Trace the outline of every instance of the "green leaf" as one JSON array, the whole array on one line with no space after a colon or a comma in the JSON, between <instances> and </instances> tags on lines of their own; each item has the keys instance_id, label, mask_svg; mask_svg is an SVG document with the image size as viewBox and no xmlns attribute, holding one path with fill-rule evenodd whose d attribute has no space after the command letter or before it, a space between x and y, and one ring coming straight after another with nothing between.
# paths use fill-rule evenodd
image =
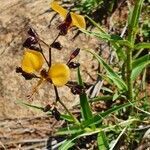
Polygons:
<instances>
[{"instance_id":1,"label":"green leaf","mask_svg":"<svg viewBox=\"0 0 150 150\"><path fill-rule=\"evenodd\" d=\"M76 144L71 141L73 140L68 140L66 141L60 146L58 150L67 150L73 146L74 145Z\"/></svg>"},{"instance_id":2,"label":"green leaf","mask_svg":"<svg viewBox=\"0 0 150 150\"><path fill-rule=\"evenodd\" d=\"M99 113L93 117L93 118L88 120L81 123L82 126L85 127L90 126L94 124L99 124L103 119L104 118L111 114L120 110L127 107L131 106L132 104L128 102L128 103L123 104L109 109L107 111L100 113Z\"/></svg>"},{"instance_id":3,"label":"green leaf","mask_svg":"<svg viewBox=\"0 0 150 150\"><path fill-rule=\"evenodd\" d=\"M70 115L62 114L61 113L61 117L60 115L61 119L65 120L69 122L74 122L74 121Z\"/></svg>"},{"instance_id":4,"label":"green leaf","mask_svg":"<svg viewBox=\"0 0 150 150\"><path fill-rule=\"evenodd\" d=\"M100 132L104 131L105 132L109 131L113 129L117 126L117 127L120 126L124 127L125 126L129 125L134 122L136 121L140 121L137 119L129 119L125 121L123 121L120 123L116 125L109 126L102 128L104 129L100 128L96 128L94 131L90 130L85 133L81 133L77 135L76 136L71 138L72 139L67 140L69 141L65 143L65 145L66 147L64 148L68 147L69 144L70 146L70 142L71 143L75 140L82 137L88 136L99 133Z\"/></svg>"},{"instance_id":5,"label":"green leaf","mask_svg":"<svg viewBox=\"0 0 150 150\"><path fill-rule=\"evenodd\" d=\"M84 94L80 94L80 103L82 116L83 120L86 120L93 117L89 102L88 103L88 99L86 93L82 93ZM80 72L80 68L78 66L78 84L82 86L84 86L81 76Z\"/></svg>"},{"instance_id":6,"label":"green leaf","mask_svg":"<svg viewBox=\"0 0 150 150\"><path fill-rule=\"evenodd\" d=\"M87 17L88 19L93 25L99 29L99 31L105 34L106 34L106 33L102 27L92 19L86 15L86 19Z\"/></svg>"},{"instance_id":7,"label":"green leaf","mask_svg":"<svg viewBox=\"0 0 150 150\"><path fill-rule=\"evenodd\" d=\"M120 90L125 91L127 90L127 87L124 81L119 77L115 77L111 75L108 75L108 78L112 80L113 82Z\"/></svg>"},{"instance_id":8,"label":"green leaf","mask_svg":"<svg viewBox=\"0 0 150 150\"><path fill-rule=\"evenodd\" d=\"M100 131L102 132L99 132L97 137L98 147L99 150L105 150L109 149L109 147L108 143L107 138L104 131Z\"/></svg>"},{"instance_id":9,"label":"green leaf","mask_svg":"<svg viewBox=\"0 0 150 150\"><path fill-rule=\"evenodd\" d=\"M150 54L148 54L146 55L141 57L133 61L132 66L133 67L131 75L132 80L135 80L139 75L145 67L147 67L150 63Z\"/></svg>"},{"instance_id":10,"label":"green leaf","mask_svg":"<svg viewBox=\"0 0 150 150\"><path fill-rule=\"evenodd\" d=\"M106 71L108 76L119 89L119 90L123 91L127 91L127 86L124 81L120 78L118 74L114 72L114 71L109 65L108 66L106 62L105 64L105 61L97 54L96 53L89 50L86 50L89 52L96 58L101 65L103 65L103 67L104 67Z\"/></svg>"},{"instance_id":11,"label":"green leaf","mask_svg":"<svg viewBox=\"0 0 150 150\"><path fill-rule=\"evenodd\" d=\"M134 44L135 43L135 39L138 29L139 18L141 13L143 2L145 0L138 0L135 2L134 9L132 9L132 12L131 10L128 16L129 20L128 18L128 39L127 37L128 41L129 41Z\"/></svg>"},{"instance_id":12,"label":"green leaf","mask_svg":"<svg viewBox=\"0 0 150 150\"><path fill-rule=\"evenodd\" d=\"M116 35L110 35L106 32L95 22L90 18L88 16L88 20L89 18L91 22L92 20L92 22L99 30L99 32L94 32L81 29L80 29L83 33L94 36L103 40L107 42L109 41L111 44L113 48L116 52L118 57L120 60L124 60L126 59L126 55L124 51L122 50L122 46L119 46L119 44L122 45L123 45L124 42L124 46L130 45L129 42L123 41L121 37ZM118 43L117 42L118 40Z\"/></svg>"},{"instance_id":13,"label":"green leaf","mask_svg":"<svg viewBox=\"0 0 150 150\"><path fill-rule=\"evenodd\" d=\"M18 104L22 104L22 105L30 107L36 109L38 109L42 111L45 109L43 107L34 105L24 102L20 100L17 101Z\"/></svg>"},{"instance_id":14,"label":"green leaf","mask_svg":"<svg viewBox=\"0 0 150 150\"><path fill-rule=\"evenodd\" d=\"M124 46L129 48L133 48L133 46L129 41L125 40L118 40L114 42L117 42L120 46Z\"/></svg>"},{"instance_id":15,"label":"green leaf","mask_svg":"<svg viewBox=\"0 0 150 150\"><path fill-rule=\"evenodd\" d=\"M116 53L118 58L120 59L118 60L126 60L126 55L125 51L122 46L119 46L119 44L117 42L111 41L111 44Z\"/></svg>"},{"instance_id":16,"label":"green leaf","mask_svg":"<svg viewBox=\"0 0 150 150\"><path fill-rule=\"evenodd\" d=\"M145 42L137 44L134 46L135 51L136 50L145 49L150 49L150 43L146 43Z\"/></svg>"},{"instance_id":17,"label":"green leaf","mask_svg":"<svg viewBox=\"0 0 150 150\"><path fill-rule=\"evenodd\" d=\"M130 26L133 30L136 26L137 27L140 15L143 3L144 0L138 0L135 2L134 9L133 8L132 12L130 12L129 19L130 17L129 24L129 28Z\"/></svg>"},{"instance_id":18,"label":"green leaf","mask_svg":"<svg viewBox=\"0 0 150 150\"><path fill-rule=\"evenodd\" d=\"M97 37L98 38L103 39L105 41L111 41L111 36L109 34L100 32L95 32L84 30L85 29L80 29L82 32L88 35L92 35Z\"/></svg>"},{"instance_id":19,"label":"green leaf","mask_svg":"<svg viewBox=\"0 0 150 150\"><path fill-rule=\"evenodd\" d=\"M60 128L56 133L56 135L69 135L78 134L83 132L83 129L80 128L80 126L73 125L75 126L69 126L65 128Z\"/></svg>"},{"instance_id":20,"label":"green leaf","mask_svg":"<svg viewBox=\"0 0 150 150\"><path fill-rule=\"evenodd\" d=\"M97 96L99 97L90 98L89 102L90 101L91 102L104 101L109 101L113 99L113 96Z\"/></svg>"}]
</instances>

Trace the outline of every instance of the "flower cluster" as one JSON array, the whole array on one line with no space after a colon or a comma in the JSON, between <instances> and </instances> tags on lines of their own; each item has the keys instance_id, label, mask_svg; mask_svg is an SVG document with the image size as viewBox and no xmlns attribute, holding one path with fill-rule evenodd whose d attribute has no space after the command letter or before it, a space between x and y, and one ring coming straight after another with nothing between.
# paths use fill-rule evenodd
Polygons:
<instances>
[{"instance_id":1,"label":"flower cluster","mask_svg":"<svg viewBox=\"0 0 150 150\"><path fill-rule=\"evenodd\" d=\"M37 78L39 79L38 83L36 87L37 87L44 81L50 82L52 84L56 87L64 86L69 81L70 77L70 69L72 68L76 68L80 66L80 64L72 61L79 53L80 49L78 48L74 50L71 54L67 63L66 64L59 62L53 64L51 61L51 49L54 48L58 50L62 50L62 46L61 43L57 41L59 37L59 36L63 36L67 34L68 30L73 26L75 26L79 28L85 28L85 21L83 16L76 14L72 12L68 11L62 7L56 2L55 1L50 4L51 8L57 12L66 19L58 26L59 33L58 35L50 45L45 43L39 36L35 30L31 28L30 27L27 33L28 33L28 37L23 44L24 50L23 58L22 59L21 63L21 67L17 67L16 70L17 73L21 73L21 74L26 80L30 80L33 78ZM49 59L47 60L43 52L43 49L41 45L41 42L46 45L49 49ZM47 69L43 68L44 63L47 63ZM35 93L36 89L35 87L34 91Z\"/></svg>"}]
</instances>

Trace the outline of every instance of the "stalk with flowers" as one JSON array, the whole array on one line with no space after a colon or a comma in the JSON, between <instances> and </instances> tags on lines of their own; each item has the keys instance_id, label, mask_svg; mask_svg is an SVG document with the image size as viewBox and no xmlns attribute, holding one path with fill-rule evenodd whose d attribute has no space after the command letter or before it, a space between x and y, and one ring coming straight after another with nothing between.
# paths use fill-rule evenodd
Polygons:
<instances>
[{"instance_id":1,"label":"stalk with flowers","mask_svg":"<svg viewBox=\"0 0 150 150\"><path fill-rule=\"evenodd\" d=\"M137 90L133 86L137 84L136 79L140 74L150 63L150 58L149 54L137 59L133 59L133 51L150 47L149 43L135 43L135 39L138 32L138 23L143 3L143 0L137 0L132 12L130 12L128 24L128 36L124 39L116 35L112 35L108 33L93 20L87 16L87 17L99 31L96 32L85 30L86 27L85 18L81 15L66 10L56 2L51 2L50 7L64 18L64 21L58 27L59 33L51 44L45 43L36 32L31 27L28 32L29 36L23 44L25 48L21 66L16 68L16 72L21 74L27 81L37 77L38 83L33 89L32 94L27 98L31 98L38 88L43 82L47 82L53 84L56 98L52 106L48 105L40 109L45 112L50 112L58 121L63 120L67 123L66 127L58 129L55 135L67 137L57 146L61 150L66 150L72 147L77 148L79 144L79 139L85 138L91 137L91 139L97 141L93 148L94 149L114 149L121 136L125 134L126 131L133 130L135 126L142 122L140 116L136 117L134 115L135 110L143 113L149 116L149 112L138 107L138 103L144 98L140 98L136 95ZM112 66L105 62L103 58L92 50L85 50L90 53L91 53L98 62L105 70L104 74L97 74L109 83L109 87L105 88L109 94L92 98L88 97L86 90L90 87L82 79L80 68L80 64L73 62L73 59L79 55L80 48L75 49L71 54L66 64L60 62L53 64L51 50L54 48L59 50L62 48L61 44L57 41L60 36L65 36L72 27L75 26L81 31L89 35L95 36L109 43L113 48L119 61L119 72L115 72ZM73 94L79 94L79 99L80 113L78 118L66 107L61 99L57 88L64 85L68 86ZM99 112L94 111L91 104L96 101L103 101L108 103L112 103L112 106L105 111ZM72 82L70 81L71 68L77 69L77 82ZM113 114L116 114L115 123L111 125L105 124L105 119ZM47 46L49 50L49 58L47 59L44 54L41 44L41 42ZM60 103L63 108L65 109L66 113L60 113L57 109L57 103ZM128 111L127 120L119 119L122 113L127 113ZM119 135L117 139L113 138L109 138L112 131L115 135ZM122 102L118 105L114 103L118 98ZM47 69L43 68L43 63L47 63ZM115 91L111 92L111 86L115 87ZM32 107L36 107L25 103L24 104ZM115 144L109 144L112 140ZM53 149L52 144L50 149Z\"/></svg>"}]
</instances>

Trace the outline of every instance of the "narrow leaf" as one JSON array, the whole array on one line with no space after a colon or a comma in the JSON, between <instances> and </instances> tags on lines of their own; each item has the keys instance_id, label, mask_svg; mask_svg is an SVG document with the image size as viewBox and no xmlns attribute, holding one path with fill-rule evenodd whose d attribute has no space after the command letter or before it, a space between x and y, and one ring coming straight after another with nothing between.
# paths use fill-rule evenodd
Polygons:
<instances>
[{"instance_id":1,"label":"narrow leaf","mask_svg":"<svg viewBox=\"0 0 150 150\"><path fill-rule=\"evenodd\" d=\"M93 118L83 122L83 123L80 124L85 127L86 127L90 125L97 124L99 124L103 119L104 118L111 114L120 110L127 107L131 106L132 104L128 102L128 103L123 104L109 109L107 111L100 113L99 113L93 117Z\"/></svg>"},{"instance_id":2,"label":"narrow leaf","mask_svg":"<svg viewBox=\"0 0 150 150\"><path fill-rule=\"evenodd\" d=\"M73 140L68 140L66 141L60 146L58 150L67 150L73 146L74 145L76 144L71 141Z\"/></svg>"},{"instance_id":3,"label":"narrow leaf","mask_svg":"<svg viewBox=\"0 0 150 150\"><path fill-rule=\"evenodd\" d=\"M109 65L108 66L106 62L105 64L105 62L99 55L92 51L88 50L87 51L89 52L96 58L101 65L103 65L103 66L105 69L107 73L109 78L111 78L111 79L115 85L120 89L118 90L127 91L127 86L124 81L120 78L118 74L114 72L114 71Z\"/></svg>"},{"instance_id":4,"label":"narrow leaf","mask_svg":"<svg viewBox=\"0 0 150 150\"><path fill-rule=\"evenodd\" d=\"M145 48L150 49L150 43L146 43L145 42L137 44L136 44L134 48L136 50L145 49L147 49Z\"/></svg>"},{"instance_id":5,"label":"narrow leaf","mask_svg":"<svg viewBox=\"0 0 150 150\"><path fill-rule=\"evenodd\" d=\"M82 117L85 121L86 120L93 117L92 113L88 100L86 93L82 93L84 94L80 94L80 103L82 115ZM83 83L80 72L80 68L78 68L78 81L79 85L83 86Z\"/></svg>"},{"instance_id":6,"label":"narrow leaf","mask_svg":"<svg viewBox=\"0 0 150 150\"><path fill-rule=\"evenodd\" d=\"M133 68L131 75L132 80L135 80L139 75L145 67L147 67L150 63L150 54L148 54L146 55L135 60L134 60L132 64Z\"/></svg>"},{"instance_id":7,"label":"narrow leaf","mask_svg":"<svg viewBox=\"0 0 150 150\"><path fill-rule=\"evenodd\" d=\"M18 104L22 104L22 105L30 107L36 109L38 109L42 111L44 110L44 108L40 106L34 105L27 103L24 102L20 100L17 101Z\"/></svg>"},{"instance_id":8,"label":"narrow leaf","mask_svg":"<svg viewBox=\"0 0 150 150\"><path fill-rule=\"evenodd\" d=\"M75 125L70 127L69 126L65 128L60 128L56 133L56 135L69 135L78 134L83 132L83 129L80 129L80 127Z\"/></svg>"},{"instance_id":9,"label":"narrow leaf","mask_svg":"<svg viewBox=\"0 0 150 150\"><path fill-rule=\"evenodd\" d=\"M108 143L107 138L104 131L100 131L102 132L99 132L97 137L98 147L99 150L105 150L109 149L109 147Z\"/></svg>"}]
</instances>

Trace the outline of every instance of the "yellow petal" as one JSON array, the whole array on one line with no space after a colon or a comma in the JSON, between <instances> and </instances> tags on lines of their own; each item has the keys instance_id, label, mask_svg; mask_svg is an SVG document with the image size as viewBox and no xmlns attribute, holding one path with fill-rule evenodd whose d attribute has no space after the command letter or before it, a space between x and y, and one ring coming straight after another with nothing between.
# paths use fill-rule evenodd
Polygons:
<instances>
[{"instance_id":1,"label":"yellow petal","mask_svg":"<svg viewBox=\"0 0 150 150\"><path fill-rule=\"evenodd\" d=\"M70 77L70 71L69 67L65 64L59 63L55 63L57 64L53 64L50 69L48 73L49 76L55 86L61 86L65 85L68 81Z\"/></svg>"},{"instance_id":2,"label":"yellow petal","mask_svg":"<svg viewBox=\"0 0 150 150\"><path fill-rule=\"evenodd\" d=\"M62 17L66 18L68 11L58 4L58 3L54 1L50 3L50 7L55 11L61 15Z\"/></svg>"},{"instance_id":3,"label":"yellow petal","mask_svg":"<svg viewBox=\"0 0 150 150\"><path fill-rule=\"evenodd\" d=\"M85 18L81 15L76 14L71 12L72 24L79 28L84 28L85 30L86 26Z\"/></svg>"},{"instance_id":4,"label":"yellow petal","mask_svg":"<svg viewBox=\"0 0 150 150\"><path fill-rule=\"evenodd\" d=\"M27 49L24 54L22 61L22 70L28 73L34 73L36 71L38 72L42 67L42 66L44 62L44 61L43 57L41 53L36 51Z\"/></svg>"}]
</instances>

